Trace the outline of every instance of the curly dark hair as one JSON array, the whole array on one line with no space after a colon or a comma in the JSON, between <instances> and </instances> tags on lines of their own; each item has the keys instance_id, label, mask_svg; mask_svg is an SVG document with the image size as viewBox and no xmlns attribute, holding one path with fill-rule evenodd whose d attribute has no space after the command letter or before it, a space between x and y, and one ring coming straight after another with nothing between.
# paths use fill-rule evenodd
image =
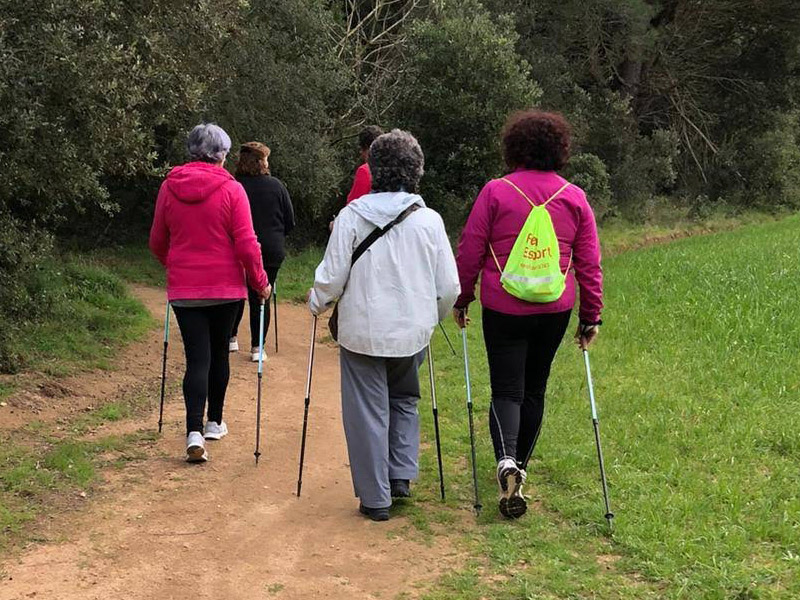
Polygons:
<instances>
[{"instance_id":1,"label":"curly dark hair","mask_svg":"<svg viewBox=\"0 0 800 600\"><path fill-rule=\"evenodd\" d=\"M251 176L266 175L270 174L269 166L264 165L264 159L269 157L271 150L265 144L258 142L248 142L241 145L235 171L235 176Z\"/></svg>"},{"instance_id":2,"label":"curly dark hair","mask_svg":"<svg viewBox=\"0 0 800 600\"><path fill-rule=\"evenodd\" d=\"M372 178L372 190L376 192L396 192L402 189L411 193L415 193L419 182L424 172L424 155L418 142L411 133L397 129L382 135L373 142L369 151L368 162Z\"/></svg>"},{"instance_id":3,"label":"curly dark hair","mask_svg":"<svg viewBox=\"0 0 800 600\"><path fill-rule=\"evenodd\" d=\"M565 118L558 113L528 110L515 113L508 118L502 133L502 146L505 162L511 170L519 168L547 171L556 171L562 169L569 162L571 142L571 129Z\"/></svg>"},{"instance_id":4,"label":"curly dark hair","mask_svg":"<svg viewBox=\"0 0 800 600\"><path fill-rule=\"evenodd\" d=\"M369 150L372 142L384 133L380 126L372 125L362 129L358 136L359 149L363 151Z\"/></svg>"}]
</instances>

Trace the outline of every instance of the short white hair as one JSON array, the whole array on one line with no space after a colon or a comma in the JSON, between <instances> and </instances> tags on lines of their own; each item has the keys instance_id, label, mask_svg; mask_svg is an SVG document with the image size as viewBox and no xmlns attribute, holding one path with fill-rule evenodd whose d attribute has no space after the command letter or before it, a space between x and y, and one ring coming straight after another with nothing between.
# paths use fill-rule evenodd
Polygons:
<instances>
[{"instance_id":1,"label":"short white hair","mask_svg":"<svg viewBox=\"0 0 800 600\"><path fill-rule=\"evenodd\" d=\"M191 160L215 163L223 161L230 150L231 146L231 140L227 133L220 127L213 123L203 123L194 127L188 136L186 144L188 153Z\"/></svg>"}]
</instances>

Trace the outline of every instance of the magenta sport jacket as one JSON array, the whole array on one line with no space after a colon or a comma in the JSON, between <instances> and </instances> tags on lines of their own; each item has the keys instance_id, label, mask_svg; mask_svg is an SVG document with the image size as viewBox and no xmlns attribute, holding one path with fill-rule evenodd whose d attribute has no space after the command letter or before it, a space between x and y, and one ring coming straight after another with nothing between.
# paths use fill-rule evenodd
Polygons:
<instances>
[{"instance_id":1,"label":"magenta sport jacket","mask_svg":"<svg viewBox=\"0 0 800 600\"><path fill-rule=\"evenodd\" d=\"M203 162L193 162L172 169L162 185L158 195L149 243L151 251L167 269L167 288L169 300L204 299L241 299L247 297L246 281L252 289L261 290L269 283L262 262L261 250L254 231L248 198L242 186L223 168Z\"/></svg>"},{"instance_id":2,"label":"magenta sport jacket","mask_svg":"<svg viewBox=\"0 0 800 600\"><path fill-rule=\"evenodd\" d=\"M572 255L571 269L566 281L566 289L559 300L548 303L530 303L508 294L501 286L500 273L489 249L491 243L499 263L504 267L516 239L530 212L530 205L511 185L499 179L488 182L477 197L460 239L457 256L457 262L462 292L455 305L462 309L475 299L475 284L481 275L481 304L486 308L509 315L524 315L561 312L573 309L576 293L576 278L580 291L580 320L593 324L599 321L602 308L602 276L600 247L594 214L583 191L575 185L570 185L546 207L551 217L559 242L562 272L567 270ZM518 170L506 176L536 204L542 204L565 184L566 180L553 172L526 170Z\"/></svg>"}]
</instances>

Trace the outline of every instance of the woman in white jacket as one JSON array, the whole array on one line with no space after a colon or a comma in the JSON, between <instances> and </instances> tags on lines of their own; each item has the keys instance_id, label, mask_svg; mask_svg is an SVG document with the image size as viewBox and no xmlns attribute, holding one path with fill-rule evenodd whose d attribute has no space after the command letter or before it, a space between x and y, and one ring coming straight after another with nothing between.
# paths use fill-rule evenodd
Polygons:
<instances>
[{"instance_id":1,"label":"woman in white jacket","mask_svg":"<svg viewBox=\"0 0 800 600\"><path fill-rule=\"evenodd\" d=\"M418 371L436 324L448 315L460 291L457 268L441 216L425 206L423 199L414 193L423 174L424 156L416 139L406 131L394 130L375 139L369 151L368 161L372 175L372 192L350 203L338 214L323 260L316 270L314 286L309 296L309 309L317 316L339 301L338 313L343 417L355 493L361 500L360 511L374 520L388 520L392 497L410 496L410 481L418 475L419 421L416 406L420 396ZM353 263L353 252L371 232L395 223L391 229L379 238Z\"/></svg>"}]
</instances>

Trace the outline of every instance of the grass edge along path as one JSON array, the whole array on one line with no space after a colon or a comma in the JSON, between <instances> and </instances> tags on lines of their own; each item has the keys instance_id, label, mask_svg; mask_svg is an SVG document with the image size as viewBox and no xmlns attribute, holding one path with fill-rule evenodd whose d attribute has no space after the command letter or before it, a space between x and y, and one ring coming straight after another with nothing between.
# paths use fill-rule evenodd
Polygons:
<instances>
[{"instance_id":1,"label":"grass edge along path","mask_svg":"<svg viewBox=\"0 0 800 600\"><path fill-rule=\"evenodd\" d=\"M49 376L63 376L86 369L110 369L119 350L128 344L139 339L156 324L140 301L132 296L124 281L109 268L84 255L66 254L59 260L49 259L38 266L27 286L34 305L34 311L15 323L9 323L6 333L8 348L20 371L37 371ZM0 397L8 395L15 385L14 376L2 375L0 379Z\"/></svg>"},{"instance_id":2,"label":"grass edge along path","mask_svg":"<svg viewBox=\"0 0 800 600\"><path fill-rule=\"evenodd\" d=\"M15 394L45 380L98 369L114 369L120 349L139 339L158 324L117 275L85 255L64 254L59 261L49 260L39 265L28 285L30 294L37 299L37 313L9 328L10 347L22 369L19 373L0 375L0 412L13 410ZM134 458L120 449L148 443L148 433L88 440L80 438L84 433L103 424L132 416L142 407L133 395L129 398L114 399L76 419L45 423L36 421L0 435L0 553L17 546L35 532L33 525L39 516L56 508L69 508L82 500L78 492L87 490L96 482L98 468L110 464L108 456L115 455L114 465Z\"/></svg>"},{"instance_id":3,"label":"grass edge along path","mask_svg":"<svg viewBox=\"0 0 800 600\"><path fill-rule=\"evenodd\" d=\"M49 541L40 537L36 523L43 516L51 513L76 508L96 489L101 479L100 470L108 468L122 468L131 461L142 459L159 436L149 428L126 434L94 435L105 425L132 418L151 410L152 390L139 390L122 398L114 399L68 421L62 419L56 429L52 423L34 421L21 428L0 435L0 555L0 559L20 548L28 541Z\"/></svg>"}]
</instances>

